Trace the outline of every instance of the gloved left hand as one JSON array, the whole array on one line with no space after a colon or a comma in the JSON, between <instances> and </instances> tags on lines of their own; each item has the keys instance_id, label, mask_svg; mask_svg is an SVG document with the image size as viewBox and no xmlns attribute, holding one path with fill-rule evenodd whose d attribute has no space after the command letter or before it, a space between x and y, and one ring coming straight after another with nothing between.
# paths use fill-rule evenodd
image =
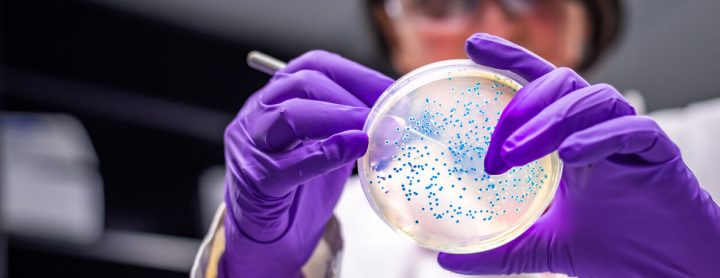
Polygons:
<instances>
[{"instance_id":1,"label":"gloved left hand","mask_svg":"<svg viewBox=\"0 0 720 278\"><path fill-rule=\"evenodd\" d=\"M372 105L380 94L393 82L390 78L334 54L322 51L313 51L291 61L288 66L275 74L268 84L249 98L237 116L227 128L225 134L226 178L225 182L227 211L225 222L226 245L219 271L220 277L297 277L321 238L325 226L331 216L347 178L351 175L355 160L367 151L368 136L361 130Z\"/></svg>"}]
</instances>

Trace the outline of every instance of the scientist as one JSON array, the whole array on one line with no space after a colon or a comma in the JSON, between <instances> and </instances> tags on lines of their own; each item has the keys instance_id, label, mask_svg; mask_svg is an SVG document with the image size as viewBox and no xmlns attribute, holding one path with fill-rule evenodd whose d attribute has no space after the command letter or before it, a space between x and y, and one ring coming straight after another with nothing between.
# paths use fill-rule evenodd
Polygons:
<instances>
[{"instance_id":1,"label":"scientist","mask_svg":"<svg viewBox=\"0 0 720 278\"><path fill-rule=\"evenodd\" d=\"M613 43L620 25L620 7L616 0L525 0L379 0L370 2L371 11L395 69L402 73L437 60L468 57L479 64L512 71L531 82L522 88L504 111L493 134L484 163L486 173L500 174L556 151L565 164L561 184L550 209L524 234L500 248L474 254L454 255L397 247L393 242L400 239L373 233L357 235L370 221L357 223L358 219L343 218L342 192L358 185L346 185L355 163L368 149L368 137L361 130L371 105L394 80L337 55L315 50L294 59L248 100L225 132L225 205L198 255L192 275L196 277L288 277L337 275L338 265L374 262L341 274L361 277L410 276L414 277L465 274L491 275L529 273L554 273L583 277L717 277L720 273L720 209L686 164L679 148L653 118L640 115L610 84L590 84L572 69L585 70ZM342 241L335 235L339 227L332 214L339 213L347 246L364 236L369 244L345 249L344 259L358 262L341 261ZM432 256L434 268L423 266L423 257ZM363 213L377 218L368 207ZM669 124L675 132L684 132L675 125ZM370 242L385 242L377 249Z\"/></svg>"}]
</instances>

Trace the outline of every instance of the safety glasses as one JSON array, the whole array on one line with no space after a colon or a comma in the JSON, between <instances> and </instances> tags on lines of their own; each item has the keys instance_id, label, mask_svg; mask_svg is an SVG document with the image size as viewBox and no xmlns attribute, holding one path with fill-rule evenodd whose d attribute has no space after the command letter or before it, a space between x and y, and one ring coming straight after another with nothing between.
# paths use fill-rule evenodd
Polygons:
<instances>
[{"instance_id":1,"label":"safety glasses","mask_svg":"<svg viewBox=\"0 0 720 278\"><path fill-rule=\"evenodd\" d=\"M554 0L385 0L385 11L391 18L410 17L414 17L419 16L428 19L439 21L461 17L466 17L481 11L483 7L491 2L496 2L510 18L520 18L531 13L562 1Z\"/></svg>"}]
</instances>

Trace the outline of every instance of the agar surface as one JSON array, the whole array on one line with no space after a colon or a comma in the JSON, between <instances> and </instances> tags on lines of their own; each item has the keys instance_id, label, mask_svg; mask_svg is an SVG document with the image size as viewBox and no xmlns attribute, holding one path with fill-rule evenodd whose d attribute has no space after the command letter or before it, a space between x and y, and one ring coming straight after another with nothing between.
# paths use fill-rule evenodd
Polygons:
<instances>
[{"instance_id":1,"label":"agar surface","mask_svg":"<svg viewBox=\"0 0 720 278\"><path fill-rule=\"evenodd\" d=\"M433 81L409 93L381 116L379 123L371 132L371 148L368 152L369 171L364 173L369 192L389 224L419 241L433 242L442 250L458 241L471 242L467 239L493 235L509 229L531 209L537 194L547 191L549 159L542 159L521 167L515 167L503 175L491 176L484 172L483 163L491 137L503 109L515 93L517 87L510 86L500 76L490 79L479 76L457 76L449 72L446 78Z\"/></svg>"}]
</instances>

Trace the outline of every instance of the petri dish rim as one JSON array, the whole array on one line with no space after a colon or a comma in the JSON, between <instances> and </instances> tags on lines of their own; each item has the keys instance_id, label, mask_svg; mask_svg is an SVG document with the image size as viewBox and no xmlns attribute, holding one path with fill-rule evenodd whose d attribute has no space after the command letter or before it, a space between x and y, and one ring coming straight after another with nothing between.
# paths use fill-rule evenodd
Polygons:
<instances>
[{"instance_id":1,"label":"petri dish rim","mask_svg":"<svg viewBox=\"0 0 720 278\"><path fill-rule=\"evenodd\" d=\"M357 161L360 181L366 198L375 212L391 229L421 246L428 249L445 252L460 254L480 252L496 248L509 242L521 235L537 221L548 207L554 198L559 184L563 166L556 152L547 155L555 173L548 182L550 189L545 199L539 200L538 209L527 215L523 221L519 221L497 235L471 247L447 248L443 249L415 239L412 235L387 218L369 190L368 182L365 176L365 165L369 165L367 153ZM434 79L416 84L411 84L414 80L439 71L445 72L460 69L469 69L486 74L494 74L518 85L517 90L528 84L528 81L513 72L506 70L497 69L477 64L468 59L454 59L432 63L416 69L402 76L384 91L373 106L365 123L363 130L369 135L377 123L377 117L385 107L385 103L393 103L393 99L397 97L399 92L409 93L422 86L431 83ZM407 90L405 86L412 86Z\"/></svg>"}]
</instances>

